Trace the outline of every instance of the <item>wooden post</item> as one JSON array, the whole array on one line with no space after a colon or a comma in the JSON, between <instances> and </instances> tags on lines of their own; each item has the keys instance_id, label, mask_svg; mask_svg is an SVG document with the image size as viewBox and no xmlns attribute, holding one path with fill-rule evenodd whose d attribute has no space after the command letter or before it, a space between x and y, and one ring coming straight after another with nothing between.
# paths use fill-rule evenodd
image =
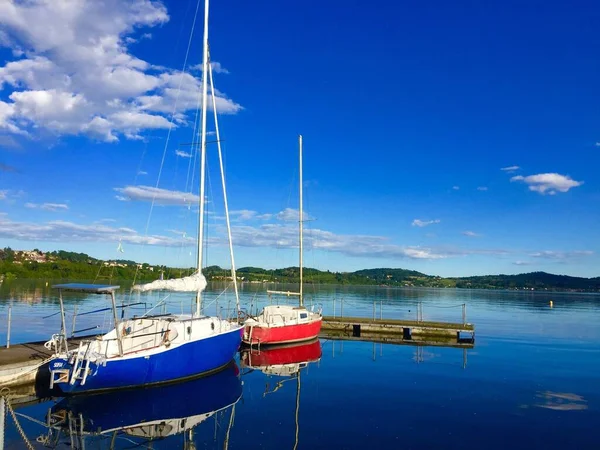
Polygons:
<instances>
[{"instance_id":1,"label":"wooden post","mask_svg":"<svg viewBox=\"0 0 600 450\"><path fill-rule=\"evenodd\" d=\"M8 311L8 316L7 335L7 339L6 348L10 348L10 337L11 331L12 311L12 306L9 306ZM1 446L0 449L2 448Z\"/></svg>"}]
</instances>

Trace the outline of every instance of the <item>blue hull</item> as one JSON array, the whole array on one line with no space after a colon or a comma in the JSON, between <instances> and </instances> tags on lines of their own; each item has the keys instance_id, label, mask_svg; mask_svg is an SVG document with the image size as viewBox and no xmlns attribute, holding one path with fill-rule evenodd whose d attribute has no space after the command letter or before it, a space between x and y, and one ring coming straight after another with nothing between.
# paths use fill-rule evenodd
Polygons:
<instances>
[{"instance_id":1,"label":"blue hull","mask_svg":"<svg viewBox=\"0 0 600 450\"><path fill-rule=\"evenodd\" d=\"M64 395L135 387L145 385L153 385L191 378L216 371L228 364L234 357L241 343L243 328L239 328L211 337L186 343L176 347L165 348L162 352L150 355L130 358L115 358L107 360L105 365L100 365L96 373L87 377L85 385L81 385L78 379L74 384L66 383L57 383L56 385Z\"/></svg>"},{"instance_id":2,"label":"blue hull","mask_svg":"<svg viewBox=\"0 0 600 450\"><path fill-rule=\"evenodd\" d=\"M159 387L135 389L121 392L115 392L86 396L77 396L64 399L51 409L54 414L64 411L73 413L74 417L83 417L83 431L95 433L122 427L128 427L153 421L185 418L220 410L234 403L242 396L242 386L237 366L233 362L218 373L191 381ZM117 405L127 405L121 408Z\"/></svg>"}]
</instances>

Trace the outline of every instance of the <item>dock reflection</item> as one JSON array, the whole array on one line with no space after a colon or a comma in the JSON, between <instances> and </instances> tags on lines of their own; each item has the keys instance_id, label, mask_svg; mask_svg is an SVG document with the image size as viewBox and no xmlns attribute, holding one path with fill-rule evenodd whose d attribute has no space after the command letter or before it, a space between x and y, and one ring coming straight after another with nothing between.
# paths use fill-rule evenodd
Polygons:
<instances>
[{"instance_id":1,"label":"dock reflection","mask_svg":"<svg viewBox=\"0 0 600 450\"><path fill-rule=\"evenodd\" d=\"M178 448L192 449L197 447L194 441L194 429L209 418L218 414L217 420L228 414L224 444L226 449L230 429L233 422L235 406L242 396L242 386L238 367L234 362L216 374L186 382L160 387L111 392L102 394L68 397L63 399L49 410L47 415L48 433L38 438L39 442L50 448L56 448L67 438L72 449L84 449L88 440L103 448L118 448L122 446L143 446L154 441L162 440L178 435L183 435L183 447L179 447L176 441L169 440L168 448Z\"/></svg>"}]
</instances>

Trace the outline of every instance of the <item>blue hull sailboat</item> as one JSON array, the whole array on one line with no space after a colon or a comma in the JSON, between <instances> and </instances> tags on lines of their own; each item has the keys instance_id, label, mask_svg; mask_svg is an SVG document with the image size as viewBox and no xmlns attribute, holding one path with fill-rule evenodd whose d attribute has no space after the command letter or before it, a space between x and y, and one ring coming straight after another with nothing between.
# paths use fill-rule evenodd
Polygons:
<instances>
[{"instance_id":1,"label":"blue hull sailboat","mask_svg":"<svg viewBox=\"0 0 600 450\"><path fill-rule=\"evenodd\" d=\"M76 350L68 350L62 334L55 335L49 346L57 348L56 356L49 363L51 389L57 388L64 394L70 394L128 388L144 385L153 385L191 378L217 371L230 363L239 348L243 327L224 319L207 316L179 316L161 315L136 317L122 321L110 332L95 339L81 341ZM54 286L59 289L61 302L63 289L110 295L114 305L114 292L119 286L66 284Z\"/></svg>"},{"instance_id":2,"label":"blue hull sailboat","mask_svg":"<svg viewBox=\"0 0 600 450\"><path fill-rule=\"evenodd\" d=\"M72 394L158 384L195 377L217 371L227 365L234 357L241 343L243 326L223 318L201 315L202 293L207 283L201 272L203 260L203 242L205 202L206 141L207 131L206 126L208 78L214 93L212 69L209 63L208 42L208 0L205 0L203 55L201 147L199 186L199 221L197 247L197 271L192 275L177 279L157 280L147 284L135 285L132 289L143 292L161 290L184 292L195 292L196 308L194 315L145 315L125 320L119 320L115 299L115 292L119 286L108 286L77 284L65 284L53 286L59 290L62 322L61 331L45 344L47 348L53 350L55 355L49 363L50 377L50 388L57 388L65 394ZM81 341L78 348L69 349L67 345L64 308L62 296L63 291L75 291L109 296L112 302L114 328L107 333L94 339ZM239 302L227 198L215 98L211 95L214 117L231 262L231 271L237 306L239 314Z\"/></svg>"}]
</instances>

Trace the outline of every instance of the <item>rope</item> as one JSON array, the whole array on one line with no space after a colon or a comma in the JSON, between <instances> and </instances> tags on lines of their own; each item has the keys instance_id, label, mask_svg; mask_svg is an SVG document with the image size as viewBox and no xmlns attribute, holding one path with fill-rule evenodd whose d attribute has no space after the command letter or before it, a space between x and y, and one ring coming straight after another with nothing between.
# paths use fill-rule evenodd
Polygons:
<instances>
[{"instance_id":1,"label":"rope","mask_svg":"<svg viewBox=\"0 0 600 450\"><path fill-rule=\"evenodd\" d=\"M7 395L11 391L7 388L3 388L0 392L5 400L6 405L9 412L15 424L17 430L24 441L26 445L29 450L35 450L34 446L31 443L27 437L21 425L11 404Z\"/></svg>"}]
</instances>

